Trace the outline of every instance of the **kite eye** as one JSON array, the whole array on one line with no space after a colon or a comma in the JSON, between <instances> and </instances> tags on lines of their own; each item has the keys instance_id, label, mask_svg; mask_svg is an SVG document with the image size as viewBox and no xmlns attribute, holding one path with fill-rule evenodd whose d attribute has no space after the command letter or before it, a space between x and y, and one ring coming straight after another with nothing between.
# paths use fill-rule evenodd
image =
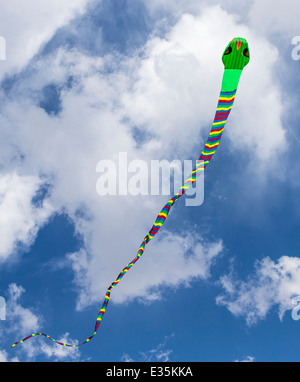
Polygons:
<instances>
[{"instance_id":1,"label":"kite eye","mask_svg":"<svg viewBox=\"0 0 300 382\"><path fill-rule=\"evenodd\" d=\"M249 52L248 48L245 48L243 52L243 54L245 57L249 57Z\"/></svg>"},{"instance_id":2,"label":"kite eye","mask_svg":"<svg viewBox=\"0 0 300 382\"><path fill-rule=\"evenodd\" d=\"M224 54L225 55L227 55L231 53L232 51L232 47L230 46L229 45Z\"/></svg>"}]
</instances>

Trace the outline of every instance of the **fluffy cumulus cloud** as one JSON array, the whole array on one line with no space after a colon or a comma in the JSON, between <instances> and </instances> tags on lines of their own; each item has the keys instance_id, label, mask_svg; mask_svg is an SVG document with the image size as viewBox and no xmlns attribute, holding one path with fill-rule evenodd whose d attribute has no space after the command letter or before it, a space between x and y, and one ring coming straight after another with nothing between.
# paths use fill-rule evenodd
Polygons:
<instances>
[{"instance_id":1,"label":"fluffy cumulus cloud","mask_svg":"<svg viewBox=\"0 0 300 382\"><path fill-rule=\"evenodd\" d=\"M279 318L283 319L284 313L294 307L293 298L299 295L300 285L300 259L296 257L281 256L276 262L267 257L256 263L255 272L248 277L247 281L242 281L235 278L231 274L221 278L221 284L224 289L224 293L216 298L217 304L226 306L233 315L238 316L245 317L247 324L252 325L265 318L272 308L278 309Z\"/></svg>"},{"instance_id":2,"label":"fluffy cumulus cloud","mask_svg":"<svg viewBox=\"0 0 300 382\"><path fill-rule=\"evenodd\" d=\"M209 277L211 267L222 251L222 242L209 243L201 242L201 237L195 233L185 233L185 237L183 236L166 233L161 235L162 237L155 242L151 243L151 256L144 255L143 260L136 263L134 268L122 280L122 288L117 288L113 290L113 302L122 302L137 296L143 298L143 302L156 300L161 298L161 290L157 287L162 284L175 288L181 285L189 286L191 282L199 278L205 279ZM105 263L108 259L93 257L89 260L86 254L80 253L75 253L69 256L72 261L77 283L81 286L80 291L79 308L99 299L99 289L105 291L105 287L108 287L108 282L116 275L120 267L110 263L107 272L109 271L111 279L104 278L97 278L97 274L101 268L105 268ZM130 259L126 253L127 260L131 260ZM89 279L89 283L85 282Z\"/></svg>"},{"instance_id":3,"label":"fluffy cumulus cloud","mask_svg":"<svg viewBox=\"0 0 300 382\"><path fill-rule=\"evenodd\" d=\"M92 57L73 49L60 48L38 58L29 72L19 74L18 80L12 83L9 98L2 94L1 127L0 155L1 167L10 171L2 171L0 187L3 191L0 207L3 211L14 211L14 215L4 213L2 229L7 231L7 243L1 243L2 258L7 258L17 243L30 244L50 214L64 210L75 223L76 231L82 236L84 245L79 252L67 255L74 272L75 281L79 288L78 309L99 300L99 296L125 265L134 258L141 242L151 226L157 212L166 200L162 197L99 196L96 191L97 174L96 165L102 159L118 160L118 152L128 152L128 160L142 159L149 164L151 159L164 159L185 158L195 151L194 143L199 137L199 132L205 139L214 113L223 71L220 57L226 44L235 35L245 36L253 48L253 61L243 74L236 103L236 117L231 118L228 136L236 150L248 150L253 160L260 159L267 162L284 147L285 136L280 121L280 93L272 75L272 69L277 57L276 48L260 35L256 35L235 16L216 6L204 8L199 15L183 14L164 37L150 38L142 49L131 57L125 57L113 52L102 57ZM206 242L199 236L183 231L170 234L166 226L163 233L147 246L145 255L122 281L123 287L114 289L114 301L119 302L139 296L149 300L160 298L157 287L163 283L174 287L195 279L209 277L211 266L222 251L222 241ZM50 24L52 29L38 24L35 28L44 30L43 41L47 40L58 26L69 19L76 9L81 9L85 1L74 1L74 8L55 3L45 9L58 11L62 7L62 18ZM37 205L32 200L42 183L49 185L49 191ZM31 51L26 60L37 51L33 37L23 44ZM49 111L43 101L49 87L53 89L46 105L58 104L57 109ZM142 142L137 142L134 132L139 131L146 139ZM256 102L258 93L264 95L261 103ZM33 25L31 34L37 33Z\"/></svg>"},{"instance_id":4,"label":"fluffy cumulus cloud","mask_svg":"<svg viewBox=\"0 0 300 382\"><path fill-rule=\"evenodd\" d=\"M68 22L74 16L83 12L88 1L86 0L68 0L63 2L56 0L40 2L36 0L29 0L25 2L20 2L16 0L1 4L0 25L1 24L0 35L6 39L6 62L1 63L1 77L4 74L11 74L16 70L22 69L34 55L38 52L40 47L51 38L56 30Z\"/></svg>"},{"instance_id":5,"label":"fluffy cumulus cloud","mask_svg":"<svg viewBox=\"0 0 300 382\"><path fill-rule=\"evenodd\" d=\"M36 331L41 323L41 318L30 310L29 308L24 308L19 302L21 296L25 291L23 287L13 283L9 285L8 289L7 312L7 316L11 322L11 324L7 330L10 332L17 332L19 336L20 334L25 332Z\"/></svg>"},{"instance_id":6,"label":"fluffy cumulus cloud","mask_svg":"<svg viewBox=\"0 0 300 382\"><path fill-rule=\"evenodd\" d=\"M67 360L78 361L80 358L80 352L78 347L74 348L73 347L71 352L70 353L69 349L63 346L59 346L55 344L50 344L50 345L44 342L40 347L41 352L46 356L51 359L63 361L63 360ZM71 344L75 344L77 343L76 339L75 341L71 338L70 337L69 333L66 333L57 340L60 342Z\"/></svg>"},{"instance_id":7,"label":"fluffy cumulus cloud","mask_svg":"<svg viewBox=\"0 0 300 382\"><path fill-rule=\"evenodd\" d=\"M10 254L15 252L19 244L29 246L35 238L38 230L45 222L51 214L52 210L49 204L45 200L39 205L34 205L33 200L42 185L42 181L39 177L28 175L20 175L15 172L2 174L0 178L0 234L1 238L0 249L0 259L5 260Z\"/></svg>"}]
</instances>

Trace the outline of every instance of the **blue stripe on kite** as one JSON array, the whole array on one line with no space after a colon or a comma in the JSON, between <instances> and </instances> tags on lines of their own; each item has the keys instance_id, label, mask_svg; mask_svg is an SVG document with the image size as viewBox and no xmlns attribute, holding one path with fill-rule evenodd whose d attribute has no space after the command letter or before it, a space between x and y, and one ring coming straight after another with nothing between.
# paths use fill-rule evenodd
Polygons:
<instances>
[{"instance_id":1,"label":"blue stripe on kite","mask_svg":"<svg viewBox=\"0 0 300 382\"><path fill-rule=\"evenodd\" d=\"M224 106L228 105L226 106L232 106L234 102L234 100L230 102L220 100L218 103L218 107L219 105L222 106L220 105Z\"/></svg>"},{"instance_id":2,"label":"blue stripe on kite","mask_svg":"<svg viewBox=\"0 0 300 382\"><path fill-rule=\"evenodd\" d=\"M235 95L237 90L233 90L235 91L227 92L220 92L221 97L222 96L226 96Z\"/></svg>"}]
</instances>

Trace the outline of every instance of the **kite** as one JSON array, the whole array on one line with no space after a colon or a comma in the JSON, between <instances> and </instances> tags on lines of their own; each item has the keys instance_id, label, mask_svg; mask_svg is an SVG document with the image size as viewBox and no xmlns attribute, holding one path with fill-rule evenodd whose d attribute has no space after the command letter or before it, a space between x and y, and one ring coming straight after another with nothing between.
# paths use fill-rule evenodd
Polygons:
<instances>
[{"instance_id":1,"label":"kite","mask_svg":"<svg viewBox=\"0 0 300 382\"><path fill-rule=\"evenodd\" d=\"M209 135L199 159L190 175L183 184L178 193L173 196L160 211L152 227L143 240L138 250L137 255L119 274L107 289L103 303L97 317L93 334L83 342L78 344L68 344L58 341L46 334L40 332L34 333L13 344L12 347L27 340L32 337L39 336L44 336L49 339L58 344L67 347L77 347L88 343L96 334L107 308L111 295L112 289L116 287L120 281L124 276L142 256L146 246L158 232L165 221L172 207L179 198L184 195L191 185L195 182L197 177L202 173L212 158L220 143L224 128L234 102L238 84L243 68L248 64L250 57L248 43L244 38L237 37L232 39L226 47L222 56L222 60L224 65L224 70L220 94L218 101L215 115Z\"/></svg>"}]
</instances>

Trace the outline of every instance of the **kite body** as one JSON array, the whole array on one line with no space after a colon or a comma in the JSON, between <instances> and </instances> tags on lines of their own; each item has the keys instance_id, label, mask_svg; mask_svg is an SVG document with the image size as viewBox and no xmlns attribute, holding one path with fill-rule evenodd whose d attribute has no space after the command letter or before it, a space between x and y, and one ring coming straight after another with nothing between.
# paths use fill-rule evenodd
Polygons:
<instances>
[{"instance_id":1,"label":"kite body","mask_svg":"<svg viewBox=\"0 0 300 382\"><path fill-rule=\"evenodd\" d=\"M43 336L62 346L71 347L78 347L88 342L96 335L109 302L112 289L117 285L122 278L143 254L146 245L157 233L165 221L172 207L175 203L195 181L198 175L200 175L208 164L216 151L221 139L226 122L232 108L234 102L238 84L243 69L248 63L250 58L248 44L246 40L242 38L234 38L226 47L222 56L224 67L221 89L216 111L211 130L202 152L198 161L190 176L186 180L178 193L173 196L160 211L152 227L143 240L139 248L137 255L120 273L116 279L107 289L103 303L97 317L93 334L80 344L68 344L57 341L48 335L40 332L34 333L13 344L12 347L27 340L32 337L37 336Z\"/></svg>"}]
</instances>

